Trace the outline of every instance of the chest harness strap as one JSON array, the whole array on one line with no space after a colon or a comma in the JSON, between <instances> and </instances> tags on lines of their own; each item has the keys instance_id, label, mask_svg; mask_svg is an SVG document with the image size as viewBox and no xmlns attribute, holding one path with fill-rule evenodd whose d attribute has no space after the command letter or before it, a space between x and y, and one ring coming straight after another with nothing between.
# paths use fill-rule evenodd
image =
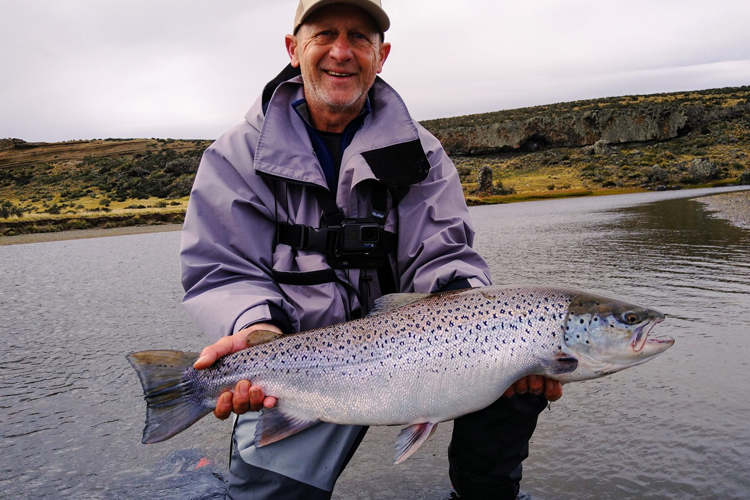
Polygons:
<instances>
[{"instance_id":1,"label":"chest harness strap","mask_svg":"<svg viewBox=\"0 0 750 500\"><path fill-rule=\"evenodd\" d=\"M288 224L278 223L277 228L277 243L285 244L296 250L313 250L325 254L331 268L307 273L274 271L274 277L279 283L295 285L311 285L334 282L338 279L334 269L376 269L381 288L384 293L397 292L388 254L397 250L397 235L384 229L384 224L387 217L387 187L380 182L372 181L372 205L369 218L347 219L331 194L326 188L310 187L323 212L319 229L299 224Z\"/></svg>"}]
</instances>

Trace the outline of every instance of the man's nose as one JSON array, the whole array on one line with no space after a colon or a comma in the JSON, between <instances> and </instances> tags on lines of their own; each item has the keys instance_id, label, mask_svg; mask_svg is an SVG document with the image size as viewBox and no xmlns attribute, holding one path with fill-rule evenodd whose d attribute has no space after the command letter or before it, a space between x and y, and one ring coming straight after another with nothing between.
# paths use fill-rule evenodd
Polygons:
<instances>
[{"instance_id":1,"label":"man's nose","mask_svg":"<svg viewBox=\"0 0 750 500\"><path fill-rule=\"evenodd\" d=\"M346 34L339 35L334 42L329 53L331 57L339 61L345 61L351 59L353 56L351 44Z\"/></svg>"}]
</instances>

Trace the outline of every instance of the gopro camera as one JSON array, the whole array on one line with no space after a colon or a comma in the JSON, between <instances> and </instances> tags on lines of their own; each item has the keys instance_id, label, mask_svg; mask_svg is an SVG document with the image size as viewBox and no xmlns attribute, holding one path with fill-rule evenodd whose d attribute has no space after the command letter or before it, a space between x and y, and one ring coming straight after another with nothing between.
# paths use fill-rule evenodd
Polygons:
<instances>
[{"instance_id":1,"label":"gopro camera","mask_svg":"<svg viewBox=\"0 0 750 500\"><path fill-rule=\"evenodd\" d=\"M340 247L343 252L367 252L379 249L380 232L380 228L378 224L374 223L351 221L343 221L341 225L341 234Z\"/></svg>"}]
</instances>

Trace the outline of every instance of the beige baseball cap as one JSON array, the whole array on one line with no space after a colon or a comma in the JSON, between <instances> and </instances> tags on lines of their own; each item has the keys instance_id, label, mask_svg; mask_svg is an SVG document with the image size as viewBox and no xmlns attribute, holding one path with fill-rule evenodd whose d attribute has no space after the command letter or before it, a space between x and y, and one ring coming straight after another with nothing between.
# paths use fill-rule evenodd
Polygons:
<instances>
[{"instance_id":1,"label":"beige baseball cap","mask_svg":"<svg viewBox=\"0 0 750 500\"><path fill-rule=\"evenodd\" d=\"M385 11L384 11L380 0L300 0L295 17L293 34L294 34L307 17L315 11L325 6L333 4L347 4L356 6L361 8L370 14L382 32L388 31L390 25L390 21Z\"/></svg>"}]
</instances>

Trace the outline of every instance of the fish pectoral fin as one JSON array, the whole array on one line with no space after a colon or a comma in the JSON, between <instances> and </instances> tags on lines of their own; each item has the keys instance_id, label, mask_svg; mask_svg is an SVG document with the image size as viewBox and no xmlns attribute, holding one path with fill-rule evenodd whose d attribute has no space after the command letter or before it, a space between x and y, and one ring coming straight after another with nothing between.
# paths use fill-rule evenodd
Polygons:
<instances>
[{"instance_id":1,"label":"fish pectoral fin","mask_svg":"<svg viewBox=\"0 0 750 500\"><path fill-rule=\"evenodd\" d=\"M261 447L283 439L297 433L318 422L318 419L311 420L291 415L285 413L277 407L271 408L263 408L260 415L256 428L255 437L255 446Z\"/></svg>"},{"instance_id":2,"label":"fish pectoral fin","mask_svg":"<svg viewBox=\"0 0 750 500\"><path fill-rule=\"evenodd\" d=\"M374 315L386 312L411 304L418 302L433 295L430 293L391 293L376 299L375 304L368 316Z\"/></svg>"},{"instance_id":3,"label":"fish pectoral fin","mask_svg":"<svg viewBox=\"0 0 750 500\"><path fill-rule=\"evenodd\" d=\"M552 358L539 358L539 360L543 366L546 374L549 375L560 375L572 372L576 370L578 366L578 359L572 356L562 354Z\"/></svg>"},{"instance_id":4,"label":"fish pectoral fin","mask_svg":"<svg viewBox=\"0 0 750 500\"><path fill-rule=\"evenodd\" d=\"M279 338L283 336L283 334L276 332L264 330L255 330L250 332L246 338L246 343L247 347L252 347L266 343L274 340Z\"/></svg>"},{"instance_id":5,"label":"fish pectoral fin","mask_svg":"<svg viewBox=\"0 0 750 500\"><path fill-rule=\"evenodd\" d=\"M402 462L413 454L425 441L431 437L437 427L437 423L426 422L424 423L414 424L402 429L396 441L396 453L394 465Z\"/></svg>"}]
</instances>

